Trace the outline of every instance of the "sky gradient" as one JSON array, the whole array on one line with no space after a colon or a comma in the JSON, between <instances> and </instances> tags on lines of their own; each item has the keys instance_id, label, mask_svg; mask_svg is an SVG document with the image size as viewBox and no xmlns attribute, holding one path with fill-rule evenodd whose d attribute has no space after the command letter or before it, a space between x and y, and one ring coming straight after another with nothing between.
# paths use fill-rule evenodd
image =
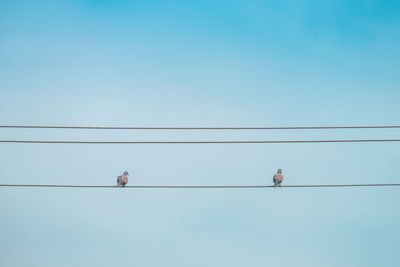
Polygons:
<instances>
[{"instance_id":1,"label":"sky gradient","mask_svg":"<svg viewBox=\"0 0 400 267\"><path fill-rule=\"evenodd\" d=\"M85 1L78 1L0 1L0 124L103 126L231 126L400 125L400 1ZM364 266L398 266L400 188L382 188L215 190L50 189L26 188L0 188L0 266L231 266ZM354 144L215 145L107 146L0 144L0 183L74 184L113 185L124 170L131 172L129 185L270 185L276 169L283 168L284 184L400 183L400 143L360 143ZM376 138L400 138L399 129L359 130L197 132L32 130L0 129L0 139L81 140L95 141L198 140L252 140Z\"/></svg>"}]
</instances>

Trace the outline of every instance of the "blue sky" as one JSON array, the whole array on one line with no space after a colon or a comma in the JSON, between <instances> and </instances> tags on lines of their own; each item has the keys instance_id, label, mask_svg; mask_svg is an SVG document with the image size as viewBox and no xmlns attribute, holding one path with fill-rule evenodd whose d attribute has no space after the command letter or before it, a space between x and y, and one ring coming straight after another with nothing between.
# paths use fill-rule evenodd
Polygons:
<instances>
[{"instance_id":1,"label":"blue sky","mask_svg":"<svg viewBox=\"0 0 400 267\"><path fill-rule=\"evenodd\" d=\"M148 126L253 126L399 124L400 76L400 1L117 1L0 1L0 124ZM400 200L398 188L380 188L237 190L95 190L0 188L0 266L7 266L308 266L398 266L399 216L396 207ZM127 169L131 174L130 185L159 185L270 184L276 168L282 168L286 184L337 183L399 183L399 143L361 143L353 144L130 146L91 146L0 144L0 183L114 184L117 175ZM237 132L111 132L1 129L0 139L133 140L285 139L400 138L398 129L384 130Z\"/></svg>"}]
</instances>

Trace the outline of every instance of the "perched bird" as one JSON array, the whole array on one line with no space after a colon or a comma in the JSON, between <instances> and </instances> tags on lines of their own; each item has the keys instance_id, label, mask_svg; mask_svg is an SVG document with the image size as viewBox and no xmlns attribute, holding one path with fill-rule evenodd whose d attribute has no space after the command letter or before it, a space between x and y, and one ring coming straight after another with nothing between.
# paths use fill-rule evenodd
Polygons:
<instances>
[{"instance_id":1,"label":"perched bird","mask_svg":"<svg viewBox=\"0 0 400 267\"><path fill-rule=\"evenodd\" d=\"M124 171L123 174L117 177L117 186L121 187L125 187L128 182L128 175L129 175L127 171Z\"/></svg>"},{"instance_id":2,"label":"perched bird","mask_svg":"<svg viewBox=\"0 0 400 267\"><path fill-rule=\"evenodd\" d=\"M277 172L273 177L274 187L280 186L278 187L280 187L283 180L283 177L281 173L282 173L282 169L279 168Z\"/></svg>"}]
</instances>

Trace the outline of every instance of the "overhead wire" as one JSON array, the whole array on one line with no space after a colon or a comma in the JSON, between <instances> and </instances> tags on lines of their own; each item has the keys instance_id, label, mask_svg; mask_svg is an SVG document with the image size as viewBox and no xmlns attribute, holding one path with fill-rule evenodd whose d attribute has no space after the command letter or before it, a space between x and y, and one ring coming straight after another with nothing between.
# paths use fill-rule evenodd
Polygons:
<instances>
[{"instance_id":1,"label":"overhead wire","mask_svg":"<svg viewBox=\"0 0 400 267\"><path fill-rule=\"evenodd\" d=\"M373 142L400 142L400 139L342 139L332 140L329 139L325 140L234 140L236 141L228 140L206 141L74 141L66 140L62 141L42 140L0 140L0 143L18 143L41 144L103 144L107 145L130 144L282 144L305 143L350 143Z\"/></svg>"},{"instance_id":2,"label":"overhead wire","mask_svg":"<svg viewBox=\"0 0 400 267\"><path fill-rule=\"evenodd\" d=\"M159 126L145 127L135 127L113 126L66 126L44 125L0 125L0 128L40 129L73 129L77 130L81 129L86 130L302 130L335 129L381 129L400 128L400 125L373 125L359 126L355 125L345 126L288 126L266 127L163 127Z\"/></svg>"},{"instance_id":3,"label":"overhead wire","mask_svg":"<svg viewBox=\"0 0 400 267\"><path fill-rule=\"evenodd\" d=\"M271 188L275 187L272 185L135 185L131 186L127 186L123 187L129 189L254 189ZM380 183L378 184L321 184L299 185L283 185L278 188L316 188L349 187L395 187L400 186L400 183ZM52 188L120 188L119 186L103 185L66 185L44 184L0 184L0 187L29 187Z\"/></svg>"}]
</instances>

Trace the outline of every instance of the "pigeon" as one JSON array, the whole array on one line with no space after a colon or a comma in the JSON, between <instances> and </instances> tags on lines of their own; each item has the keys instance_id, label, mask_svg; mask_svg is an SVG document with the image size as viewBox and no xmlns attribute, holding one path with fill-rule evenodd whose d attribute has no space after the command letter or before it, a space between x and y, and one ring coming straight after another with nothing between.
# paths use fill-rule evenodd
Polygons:
<instances>
[{"instance_id":1,"label":"pigeon","mask_svg":"<svg viewBox=\"0 0 400 267\"><path fill-rule=\"evenodd\" d=\"M283 177L281 173L282 173L282 169L279 168L277 172L273 177L274 187L278 187L278 186L280 187L283 180Z\"/></svg>"},{"instance_id":2,"label":"pigeon","mask_svg":"<svg viewBox=\"0 0 400 267\"><path fill-rule=\"evenodd\" d=\"M124 171L123 174L117 177L117 186L121 187L125 187L128 182L128 175L129 175L127 171Z\"/></svg>"}]
</instances>

